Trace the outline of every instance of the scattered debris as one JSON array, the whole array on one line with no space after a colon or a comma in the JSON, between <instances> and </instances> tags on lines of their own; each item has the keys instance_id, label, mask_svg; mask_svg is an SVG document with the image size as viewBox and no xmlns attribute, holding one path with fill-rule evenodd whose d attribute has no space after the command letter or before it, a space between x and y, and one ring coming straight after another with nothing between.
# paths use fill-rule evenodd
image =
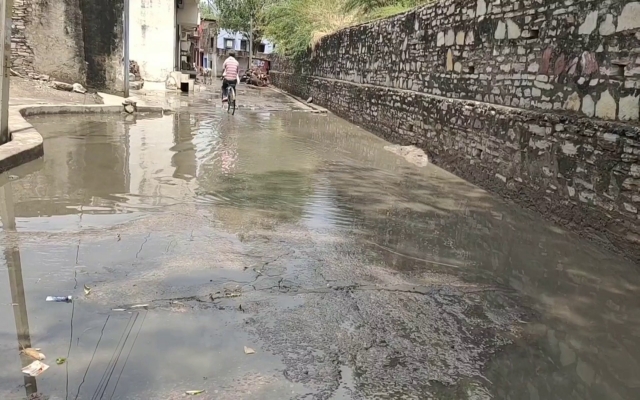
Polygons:
<instances>
[{"instance_id":1,"label":"scattered debris","mask_svg":"<svg viewBox=\"0 0 640 400\"><path fill-rule=\"evenodd\" d=\"M137 102L133 100L129 99L126 99L122 104L124 107L125 112L131 114L135 112L137 112Z\"/></svg>"},{"instance_id":2,"label":"scattered debris","mask_svg":"<svg viewBox=\"0 0 640 400\"><path fill-rule=\"evenodd\" d=\"M244 346L244 350L245 354L255 354L255 350L246 346Z\"/></svg>"},{"instance_id":3,"label":"scattered debris","mask_svg":"<svg viewBox=\"0 0 640 400\"><path fill-rule=\"evenodd\" d=\"M12 76L16 76L20 78L24 78L25 77L16 71L10 68L10 71Z\"/></svg>"},{"instance_id":4,"label":"scattered debris","mask_svg":"<svg viewBox=\"0 0 640 400\"><path fill-rule=\"evenodd\" d=\"M59 90L66 91L72 91L73 89L73 85L68 83L57 81L53 81L52 83L52 87Z\"/></svg>"},{"instance_id":5,"label":"scattered debris","mask_svg":"<svg viewBox=\"0 0 640 400\"><path fill-rule=\"evenodd\" d=\"M245 73L241 78L240 81L249 84L259 87L264 87L269 85L269 77L264 69L259 67L253 67L248 70Z\"/></svg>"},{"instance_id":6,"label":"scattered debris","mask_svg":"<svg viewBox=\"0 0 640 400\"><path fill-rule=\"evenodd\" d=\"M77 83L71 84L64 82L57 81L53 81L51 84L53 88L64 91L76 92L77 93L85 94L87 91L81 84Z\"/></svg>"},{"instance_id":7,"label":"scattered debris","mask_svg":"<svg viewBox=\"0 0 640 400\"><path fill-rule=\"evenodd\" d=\"M243 312L244 312L244 310L241 304L239 306L239 310Z\"/></svg>"},{"instance_id":8,"label":"scattered debris","mask_svg":"<svg viewBox=\"0 0 640 400\"><path fill-rule=\"evenodd\" d=\"M26 367L22 368L22 372L33 377L37 377L38 376L49 368L49 366L45 364L40 361L37 360L32 363Z\"/></svg>"},{"instance_id":9,"label":"scattered debris","mask_svg":"<svg viewBox=\"0 0 640 400\"><path fill-rule=\"evenodd\" d=\"M66 358L61 358L63 357L56 359L56 363L57 365L61 365L65 363L66 362Z\"/></svg>"},{"instance_id":10,"label":"scattered debris","mask_svg":"<svg viewBox=\"0 0 640 400\"><path fill-rule=\"evenodd\" d=\"M74 92L83 94L87 92L87 91L82 85L78 83L74 83L72 86L72 91Z\"/></svg>"},{"instance_id":11,"label":"scattered debris","mask_svg":"<svg viewBox=\"0 0 640 400\"><path fill-rule=\"evenodd\" d=\"M9 179L11 180L15 180L19 178L18 176L14 175L9 175Z\"/></svg>"},{"instance_id":12,"label":"scattered debris","mask_svg":"<svg viewBox=\"0 0 640 400\"><path fill-rule=\"evenodd\" d=\"M405 158L407 161L420 167L424 167L428 165L428 158L424 151L413 145L409 146L390 145L384 147L385 150L390 151Z\"/></svg>"},{"instance_id":13,"label":"scattered debris","mask_svg":"<svg viewBox=\"0 0 640 400\"><path fill-rule=\"evenodd\" d=\"M130 84L130 89L133 90L141 90L144 86L144 81L131 81Z\"/></svg>"},{"instance_id":14,"label":"scattered debris","mask_svg":"<svg viewBox=\"0 0 640 400\"><path fill-rule=\"evenodd\" d=\"M226 282L223 286L223 291L225 295L232 297L237 297L233 294L240 295L242 291L242 285L239 284L235 282Z\"/></svg>"},{"instance_id":15,"label":"scattered debris","mask_svg":"<svg viewBox=\"0 0 640 400\"><path fill-rule=\"evenodd\" d=\"M46 301L49 302L72 302L72 296L47 296Z\"/></svg>"},{"instance_id":16,"label":"scattered debris","mask_svg":"<svg viewBox=\"0 0 640 400\"><path fill-rule=\"evenodd\" d=\"M125 305L118 308L115 308L111 310L114 311L119 312L130 311L137 311L138 309L145 308L145 309L149 307L151 305L147 303L144 304L137 304L129 306L130 305Z\"/></svg>"},{"instance_id":17,"label":"scattered debris","mask_svg":"<svg viewBox=\"0 0 640 400\"><path fill-rule=\"evenodd\" d=\"M165 88L168 89L175 89L179 86L178 85L175 78L173 76L169 75L165 81Z\"/></svg>"},{"instance_id":18,"label":"scattered debris","mask_svg":"<svg viewBox=\"0 0 640 400\"><path fill-rule=\"evenodd\" d=\"M306 102L309 103L313 103L313 97L309 97Z\"/></svg>"},{"instance_id":19,"label":"scattered debris","mask_svg":"<svg viewBox=\"0 0 640 400\"><path fill-rule=\"evenodd\" d=\"M201 394L205 392L205 390L189 390L185 392L187 396L188 395L197 395Z\"/></svg>"},{"instance_id":20,"label":"scattered debris","mask_svg":"<svg viewBox=\"0 0 640 400\"><path fill-rule=\"evenodd\" d=\"M141 76L139 64L134 60L130 60L129 65L129 70L130 74L133 74L133 80L137 81L142 80L142 76Z\"/></svg>"},{"instance_id":21,"label":"scattered debris","mask_svg":"<svg viewBox=\"0 0 640 400\"><path fill-rule=\"evenodd\" d=\"M41 353L39 348L24 348L20 353L28 356L36 360L37 360L41 361L46 359L46 356L42 353Z\"/></svg>"},{"instance_id":22,"label":"scattered debris","mask_svg":"<svg viewBox=\"0 0 640 400\"><path fill-rule=\"evenodd\" d=\"M121 235L119 234L117 234L117 240L118 242L121 241Z\"/></svg>"},{"instance_id":23,"label":"scattered debris","mask_svg":"<svg viewBox=\"0 0 640 400\"><path fill-rule=\"evenodd\" d=\"M91 292L91 288L89 288L85 283L84 287L84 291L85 295L89 295Z\"/></svg>"}]
</instances>

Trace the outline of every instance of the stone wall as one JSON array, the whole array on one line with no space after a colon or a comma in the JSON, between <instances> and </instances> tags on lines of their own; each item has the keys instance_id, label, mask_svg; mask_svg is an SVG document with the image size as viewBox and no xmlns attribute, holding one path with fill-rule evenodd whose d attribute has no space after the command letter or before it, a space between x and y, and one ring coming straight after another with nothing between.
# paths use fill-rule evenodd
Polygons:
<instances>
[{"instance_id":1,"label":"stone wall","mask_svg":"<svg viewBox=\"0 0 640 400\"><path fill-rule=\"evenodd\" d=\"M27 75L34 72L33 65L33 51L27 40L25 30L27 25L30 21L30 16L33 10L30 0L14 0L13 8L11 34L11 47L12 53L11 64L11 68L22 74Z\"/></svg>"},{"instance_id":2,"label":"stone wall","mask_svg":"<svg viewBox=\"0 0 640 400\"><path fill-rule=\"evenodd\" d=\"M302 97L312 96L321 105L397 144L415 144L426 150L435 163L479 185L540 212L558 222L640 262L640 130L637 126L640 92L640 3L623 1L481 0L442 0L438 3L396 17L347 29L327 37L302 61L273 60L271 73L273 84Z\"/></svg>"},{"instance_id":3,"label":"stone wall","mask_svg":"<svg viewBox=\"0 0 640 400\"><path fill-rule=\"evenodd\" d=\"M123 14L124 0L78 0L81 8L84 45L83 51L87 67L87 84L92 87L103 88L111 90L122 90L124 77L123 56Z\"/></svg>"},{"instance_id":4,"label":"stone wall","mask_svg":"<svg viewBox=\"0 0 640 400\"><path fill-rule=\"evenodd\" d=\"M14 0L12 20L12 68L18 72L26 75L41 74L48 75L58 80L85 83L85 66L82 48L81 16L78 5L78 0Z\"/></svg>"},{"instance_id":5,"label":"stone wall","mask_svg":"<svg viewBox=\"0 0 640 400\"><path fill-rule=\"evenodd\" d=\"M121 88L122 76L122 22L123 0L14 0L12 20L12 68L25 76L47 75L53 79L72 83L76 82L98 88L113 89L117 87Z\"/></svg>"}]
</instances>

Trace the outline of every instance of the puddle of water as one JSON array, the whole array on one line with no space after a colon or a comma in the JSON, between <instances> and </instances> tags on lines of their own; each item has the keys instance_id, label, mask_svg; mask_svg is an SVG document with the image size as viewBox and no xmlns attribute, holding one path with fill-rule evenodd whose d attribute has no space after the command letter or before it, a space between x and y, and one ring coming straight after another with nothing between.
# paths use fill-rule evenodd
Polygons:
<instances>
[{"instance_id":1,"label":"puddle of water","mask_svg":"<svg viewBox=\"0 0 640 400\"><path fill-rule=\"evenodd\" d=\"M0 176L0 197L5 265L0 266L0 315L16 322L0 327L0 397L14 400L39 392L64 398L68 390L75 394L90 363L80 399L102 391L113 398L180 398L187 389L206 389L205 398L302 398L303 393L326 393L328 398L357 398L358 394L428 398L424 392L442 398L582 399L587 398L632 399L640 385L640 277L637 267L496 198L433 166L420 169L383 148L386 143L336 118L299 113L242 112L230 118L205 104L190 101L181 113L160 117L94 116L90 117L48 116L31 120L45 138L45 159ZM283 341L244 330L268 310L284 315L309 303L336 314L336 342L378 329L361 321L370 301L380 311L385 300L369 289L401 288L405 294L442 286L491 285L516 293L520 305L531 312L517 325L500 295L471 296L462 307L447 295L437 300L466 316L482 314L487 328L514 325L511 345L490 347L486 356L498 351L487 364L466 357L463 349L448 371L433 371L441 356L453 357L457 350L437 349L427 351L431 360L420 367L401 353L381 363L399 386L376 392L375 369L362 367L384 348L356 351L327 369L300 367L300 375L329 376L321 388L313 378L293 384ZM45 348L50 361L69 352L68 366L53 366L38 379L22 378L20 368L28 361L17 354L18 344ZM349 297L345 288L323 299L328 282L345 282L343 288L366 275L372 280ZM139 313L135 324L130 314L112 314L114 306L166 299ZM208 302L207 297L236 281L243 292L240 298ZM415 339L426 325L394 335L418 349L435 346ZM409 305L400 302L393 307L405 313L383 325L409 326ZM43 299L49 294L79 296L74 304L48 304ZM306 353L295 362L313 363L334 351L329 344L313 357ZM259 356L247 358L241 348L258 337L266 341L252 344ZM458 386L430 384L428 379L457 380ZM332 308L331 297L358 305ZM101 343L91 362L105 320L111 315ZM424 382L403 373L413 365ZM265 326L277 332L279 320L275 317ZM110 361L116 353L121 361L110 373ZM83 296L84 283L93 288L91 296ZM291 294L303 285L309 296ZM294 246L307 238L314 246ZM126 344L120 355L119 338Z\"/></svg>"}]
</instances>

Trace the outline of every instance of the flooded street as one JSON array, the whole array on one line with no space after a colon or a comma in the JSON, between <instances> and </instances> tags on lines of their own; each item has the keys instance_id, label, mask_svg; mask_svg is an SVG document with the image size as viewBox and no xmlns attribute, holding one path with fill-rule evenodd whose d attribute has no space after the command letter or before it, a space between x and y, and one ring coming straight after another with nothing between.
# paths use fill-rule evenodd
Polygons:
<instances>
[{"instance_id":1,"label":"flooded street","mask_svg":"<svg viewBox=\"0 0 640 400\"><path fill-rule=\"evenodd\" d=\"M198 399L487 399L538 400L637 399L640 391L640 274L637 266L431 165L421 168L384 148L388 143L336 117L305 112L285 97L273 95L262 107L240 108L234 117L213 106L204 93L174 101L176 112L165 116L41 116L29 120L44 137L45 158L0 175L0 212L2 217L0 279L0 399L182 399L188 390L203 390ZM50 368L36 378L26 377L20 369L33 361L18 351L24 347L41 348ZM45 302L49 295L75 297L72 303ZM256 351L246 355L245 346Z\"/></svg>"}]
</instances>

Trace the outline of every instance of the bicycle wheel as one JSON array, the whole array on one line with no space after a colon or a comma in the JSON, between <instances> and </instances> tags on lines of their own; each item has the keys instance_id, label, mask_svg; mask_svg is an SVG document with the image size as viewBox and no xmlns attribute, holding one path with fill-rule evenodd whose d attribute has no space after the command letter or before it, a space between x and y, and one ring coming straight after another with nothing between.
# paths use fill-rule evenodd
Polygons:
<instances>
[{"instance_id":1,"label":"bicycle wheel","mask_svg":"<svg viewBox=\"0 0 640 400\"><path fill-rule=\"evenodd\" d=\"M228 96L228 113L230 113L233 115L235 114L236 102L236 94L235 89L233 86L229 87Z\"/></svg>"}]
</instances>

